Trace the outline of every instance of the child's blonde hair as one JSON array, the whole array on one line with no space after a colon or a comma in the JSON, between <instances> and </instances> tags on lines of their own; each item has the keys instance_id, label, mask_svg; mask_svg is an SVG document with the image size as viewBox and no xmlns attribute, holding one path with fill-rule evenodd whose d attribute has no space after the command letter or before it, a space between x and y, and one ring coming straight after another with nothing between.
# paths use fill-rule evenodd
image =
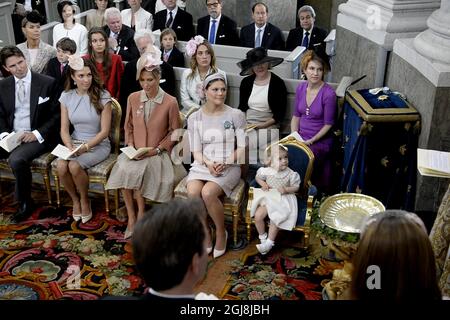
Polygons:
<instances>
[{"instance_id":1,"label":"child's blonde hair","mask_svg":"<svg viewBox=\"0 0 450 320\"><path fill-rule=\"evenodd\" d=\"M174 47L176 46L177 42L177 38L176 34L174 30L170 28L167 28L163 30L160 35L160 43L162 48L162 40L164 36L168 35L172 35L172 36L174 39Z\"/></svg>"},{"instance_id":2,"label":"child's blonde hair","mask_svg":"<svg viewBox=\"0 0 450 320\"><path fill-rule=\"evenodd\" d=\"M266 165L269 166L272 164L272 157L280 152L284 152L288 153L288 148L285 146L281 144L273 144L266 148ZM275 147L279 147L275 149L277 150L272 151L272 150Z\"/></svg>"}]
</instances>

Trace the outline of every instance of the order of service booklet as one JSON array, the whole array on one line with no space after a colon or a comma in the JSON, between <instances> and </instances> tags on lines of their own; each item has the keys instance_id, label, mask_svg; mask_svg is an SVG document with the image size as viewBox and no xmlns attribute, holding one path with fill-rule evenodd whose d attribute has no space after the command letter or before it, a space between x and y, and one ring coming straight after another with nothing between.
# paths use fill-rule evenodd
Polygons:
<instances>
[{"instance_id":1,"label":"order of service booklet","mask_svg":"<svg viewBox=\"0 0 450 320\"><path fill-rule=\"evenodd\" d=\"M418 169L421 174L425 176L429 176L446 178L450 178L450 153L441 151L422 149L417 149L418 155L417 161Z\"/></svg>"},{"instance_id":2,"label":"order of service booklet","mask_svg":"<svg viewBox=\"0 0 450 320\"><path fill-rule=\"evenodd\" d=\"M81 144L73 150L72 151L64 145L59 144L53 149L54 150L50 153L64 160L67 160L75 154L83 145L84 144Z\"/></svg>"},{"instance_id":3,"label":"order of service booklet","mask_svg":"<svg viewBox=\"0 0 450 320\"><path fill-rule=\"evenodd\" d=\"M18 132L11 132L0 141L0 146L8 152L12 152L15 148L21 144L21 142L19 139L24 133L24 131L20 131Z\"/></svg>"},{"instance_id":4,"label":"order of service booklet","mask_svg":"<svg viewBox=\"0 0 450 320\"><path fill-rule=\"evenodd\" d=\"M130 146L119 149L123 152L123 153L127 155L129 159L134 159L146 153L152 149L151 147L144 147L137 149L131 146Z\"/></svg>"}]
</instances>

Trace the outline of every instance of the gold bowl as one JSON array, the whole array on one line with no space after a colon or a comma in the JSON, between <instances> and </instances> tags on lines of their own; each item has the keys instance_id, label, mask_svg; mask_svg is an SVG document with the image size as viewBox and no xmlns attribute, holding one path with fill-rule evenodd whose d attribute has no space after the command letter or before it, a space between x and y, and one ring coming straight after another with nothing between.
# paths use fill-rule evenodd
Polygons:
<instances>
[{"instance_id":1,"label":"gold bowl","mask_svg":"<svg viewBox=\"0 0 450 320\"><path fill-rule=\"evenodd\" d=\"M379 200L367 195L356 193L343 193L328 197L321 205L319 209L319 216L323 223L329 227L340 231L352 233L360 233L363 221L367 217L385 210L384 205Z\"/></svg>"}]
</instances>

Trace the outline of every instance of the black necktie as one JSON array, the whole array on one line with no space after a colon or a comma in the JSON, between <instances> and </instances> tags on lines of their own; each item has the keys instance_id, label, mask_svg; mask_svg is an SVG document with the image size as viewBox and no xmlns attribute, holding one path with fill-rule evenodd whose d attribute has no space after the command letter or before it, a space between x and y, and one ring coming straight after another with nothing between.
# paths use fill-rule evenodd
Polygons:
<instances>
[{"instance_id":1,"label":"black necktie","mask_svg":"<svg viewBox=\"0 0 450 320\"><path fill-rule=\"evenodd\" d=\"M171 25L173 21L172 11L170 11L169 14L170 15L169 19L168 19L166 24L166 28L170 28Z\"/></svg>"}]
</instances>

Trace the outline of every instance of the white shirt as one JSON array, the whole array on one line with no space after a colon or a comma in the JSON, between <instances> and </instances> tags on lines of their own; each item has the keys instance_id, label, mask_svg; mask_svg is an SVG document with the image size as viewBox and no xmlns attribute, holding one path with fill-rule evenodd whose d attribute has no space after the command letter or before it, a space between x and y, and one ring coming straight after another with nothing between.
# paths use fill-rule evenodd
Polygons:
<instances>
[{"instance_id":1,"label":"white shirt","mask_svg":"<svg viewBox=\"0 0 450 320\"><path fill-rule=\"evenodd\" d=\"M151 31L153 26L153 18L152 14L141 7L135 14L135 30L142 29L146 29ZM121 11L122 23L128 26L131 27L131 21L132 13L131 9L125 9Z\"/></svg>"},{"instance_id":2,"label":"white shirt","mask_svg":"<svg viewBox=\"0 0 450 320\"><path fill-rule=\"evenodd\" d=\"M31 130L30 107L31 81L31 71L29 70L24 78L20 79L14 76L15 84L15 110L14 117L13 128L14 132L25 131L29 132ZM23 104L20 104L18 99L19 81L20 80L24 81L25 93L25 100ZM32 132L40 143L45 142L41 135L36 129ZM4 131L0 136L0 140L4 138L8 133Z\"/></svg>"},{"instance_id":3,"label":"white shirt","mask_svg":"<svg viewBox=\"0 0 450 320\"><path fill-rule=\"evenodd\" d=\"M254 24L255 26L255 47L256 45L256 40L258 32L258 30L261 30L260 35L260 41L262 45L263 34L264 35L265 28L267 24L264 24L264 26L260 28L257 27L256 23Z\"/></svg>"},{"instance_id":4,"label":"white shirt","mask_svg":"<svg viewBox=\"0 0 450 320\"><path fill-rule=\"evenodd\" d=\"M216 21L215 26L215 35L214 39L216 43L217 41L217 34L219 23L220 23L221 15L219 16L215 19L214 19L210 17L210 20L208 32L208 39L206 40L209 40L209 36L212 25L212 21L214 20Z\"/></svg>"},{"instance_id":5,"label":"white shirt","mask_svg":"<svg viewBox=\"0 0 450 320\"><path fill-rule=\"evenodd\" d=\"M170 12L172 12L172 19L173 17L172 24L169 26L172 27L173 22L175 19L176 13L177 15L178 8L176 5L175 8L171 11L168 10L170 9L167 9L166 22L167 23L170 17Z\"/></svg>"},{"instance_id":6,"label":"white shirt","mask_svg":"<svg viewBox=\"0 0 450 320\"><path fill-rule=\"evenodd\" d=\"M166 7L161 0L157 0L155 6L155 13L159 12L160 11L167 9ZM182 9L186 7L186 2L181 0L177 0L176 3L177 7L183 8Z\"/></svg>"},{"instance_id":7,"label":"white shirt","mask_svg":"<svg viewBox=\"0 0 450 320\"><path fill-rule=\"evenodd\" d=\"M64 23L60 23L55 25L53 29L53 45L56 49L56 44L60 39L64 37L68 37L73 40L74 40L77 46L77 50L76 53L83 55L88 53L88 32L85 26L76 22L72 29L69 30L64 28Z\"/></svg>"},{"instance_id":8,"label":"white shirt","mask_svg":"<svg viewBox=\"0 0 450 320\"><path fill-rule=\"evenodd\" d=\"M308 38L308 47L311 39L311 35L313 30L313 27L311 27L311 29L307 31L309 33ZM306 30L303 29L302 40L301 44L302 42L303 44L303 40L305 36Z\"/></svg>"}]
</instances>

